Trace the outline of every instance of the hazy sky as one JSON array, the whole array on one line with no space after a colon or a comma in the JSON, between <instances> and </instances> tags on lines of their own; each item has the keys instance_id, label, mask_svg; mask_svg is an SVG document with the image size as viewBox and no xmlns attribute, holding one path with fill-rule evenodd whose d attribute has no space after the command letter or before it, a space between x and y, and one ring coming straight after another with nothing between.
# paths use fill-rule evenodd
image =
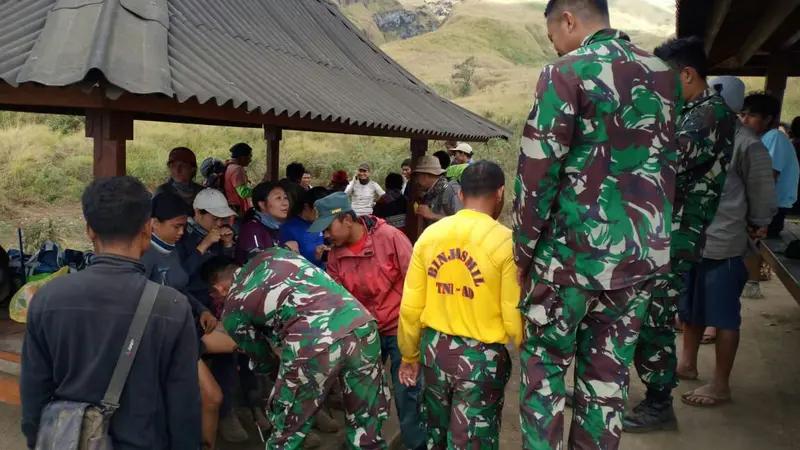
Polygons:
<instances>
[{"instance_id":1,"label":"hazy sky","mask_svg":"<svg viewBox=\"0 0 800 450\"><path fill-rule=\"evenodd\" d=\"M669 11L674 12L676 3L675 0L646 0L647 2L652 4L663 8L668 10Z\"/></svg>"}]
</instances>

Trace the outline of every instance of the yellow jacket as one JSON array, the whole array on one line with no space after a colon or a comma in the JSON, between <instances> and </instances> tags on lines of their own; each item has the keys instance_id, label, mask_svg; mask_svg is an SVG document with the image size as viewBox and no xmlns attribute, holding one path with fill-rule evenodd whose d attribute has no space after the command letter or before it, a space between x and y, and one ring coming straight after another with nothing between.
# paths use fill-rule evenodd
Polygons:
<instances>
[{"instance_id":1,"label":"yellow jacket","mask_svg":"<svg viewBox=\"0 0 800 450\"><path fill-rule=\"evenodd\" d=\"M517 308L521 290L516 279L516 266L513 258L512 231L485 214L465 209L428 227L415 245L405 282L399 320L398 339L404 362L419 362L421 330L427 327L450 335L473 338L484 343L507 343L510 337L518 347L522 338L522 317Z\"/></svg>"}]
</instances>

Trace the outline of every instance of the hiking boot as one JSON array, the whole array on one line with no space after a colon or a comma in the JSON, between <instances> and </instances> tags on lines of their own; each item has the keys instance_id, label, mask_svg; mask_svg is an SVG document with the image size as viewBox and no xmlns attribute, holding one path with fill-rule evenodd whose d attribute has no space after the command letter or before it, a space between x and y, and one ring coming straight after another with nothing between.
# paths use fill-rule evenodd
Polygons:
<instances>
[{"instance_id":1,"label":"hiking boot","mask_svg":"<svg viewBox=\"0 0 800 450\"><path fill-rule=\"evenodd\" d=\"M254 418L257 424L262 431L262 432L266 433L272 430L272 425L268 418L267 418L263 409L264 408L256 407L253 410Z\"/></svg>"},{"instance_id":2,"label":"hiking boot","mask_svg":"<svg viewBox=\"0 0 800 450\"><path fill-rule=\"evenodd\" d=\"M761 291L759 282L755 281L747 281L747 282L744 288L741 296L742 298L759 300L760 299L765 299Z\"/></svg>"},{"instance_id":3,"label":"hiking boot","mask_svg":"<svg viewBox=\"0 0 800 450\"><path fill-rule=\"evenodd\" d=\"M660 430L676 430L678 426L671 398L669 400L661 401L657 401L646 399L631 411L625 413L623 431L631 433L645 433Z\"/></svg>"},{"instance_id":4,"label":"hiking boot","mask_svg":"<svg viewBox=\"0 0 800 450\"><path fill-rule=\"evenodd\" d=\"M316 420L315 427L316 429L325 433L336 433L340 429L340 425L326 410L320 409L316 415Z\"/></svg>"},{"instance_id":5,"label":"hiking boot","mask_svg":"<svg viewBox=\"0 0 800 450\"><path fill-rule=\"evenodd\" d=\"M303 450L310 450L320 448L322 445L322 440L319 434L312 430L307 435L303 443Z\"/></svg>"},{"instance_id":6,"label":"hiking boot","mask_svg":"<svg viewBox=\"0 0 800 450\"><path fill-rule=\"evenodd\" d=\"M218 428L220 434L225 441L232 443L238 443L247 441L249 438L247 431L243 427L235 413L232 411L225 416L220 418Z\"/></svg>"}]
</instances>

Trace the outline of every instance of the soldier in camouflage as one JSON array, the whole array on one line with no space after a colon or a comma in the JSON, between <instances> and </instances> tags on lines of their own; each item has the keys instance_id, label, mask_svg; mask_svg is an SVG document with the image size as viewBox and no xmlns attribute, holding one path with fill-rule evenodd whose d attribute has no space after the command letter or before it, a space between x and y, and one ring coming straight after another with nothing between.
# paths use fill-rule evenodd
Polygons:
<instances>
[{"instance_id":1,"label":"soldier in camouflage","mask_svg":"<svg viewBox=\"0 0 800 450\"><path fill-rule=\"evenodd\" d=\"M515 257L523 290L519 307L526 320L526 337L521 347L522 383L520 393L523 448L536 450L563 449L565 373L575 357L576 393L569 449L618 449L636 338L647 313L656 276L667 272L677 156L676 118L682 102L679 80L667 64L632 44L625 33L610 29L607 2L594 0L550 0L545 11L549 36L561 58L543 69L537 87L535 100L523 132L515 190L514 233Z\"/></svg>"},{"instance_id":2,"label":"soldier in camouflage","mask_svg":"<svg viewBox=\"0 0 800 450\"><path fill-rule=\"evenodd\" d=\"M210 286L219 295L226 295L222 321L227 332L251 358L256 372L269 371L272 347L280 348L280 368L268 407L268 415L274 427L265 448L289 450L300 449L313 424L314 418L337 376L343 390L348 446L352 449L386 449L386 444L381 435L382 422L388 417L389 391L382 364L379 336L375 320L363 306L324 272L297 254L278 248L273 248L254 256L239 272L230 260L218 262L207 270Z\"/></svg>"},{"instance_id":3,"label":"soldier in camouflage","mask_svg":"<svg viewBox=\"0 0 800 450\"><path fill-rule=\"evenodd\" d=\"M672 229L670 272L659 277L648 316L642 328L636 350L634 361L638 374L647 387L646 399L625 415L624 430L630 432L644 432L661 429L676 429L677 423L672 404L671 392L678 385L675 320L679 299L684 287L684 275L694 263L702 260L703 237L716 212L732 154L736 124L736 117L721 97L706 83L707 63L703 43L697 38L670 40L657 48L654 53L679 72L685 104L678 125L678 165Z\"/></svg>"}]
</instances>

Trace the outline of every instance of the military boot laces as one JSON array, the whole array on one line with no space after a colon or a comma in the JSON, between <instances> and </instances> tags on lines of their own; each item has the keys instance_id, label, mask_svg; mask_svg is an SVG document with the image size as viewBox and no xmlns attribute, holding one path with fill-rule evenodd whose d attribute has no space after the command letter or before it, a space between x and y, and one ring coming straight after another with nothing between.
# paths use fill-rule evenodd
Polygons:
<instances>
[{"instance_id":1,"label":"military boot laces","mask_svg":"<svg viewBox=\"0 0 800 450\"><path fill-rule=\"evenodd\" d=\"M630 411L626 412L624 420L624 431L631 433L645 433L658 430L676 430L678 425L671 398L668 400L659 401L646 399Z\"/></svg>"}]
</instances>

